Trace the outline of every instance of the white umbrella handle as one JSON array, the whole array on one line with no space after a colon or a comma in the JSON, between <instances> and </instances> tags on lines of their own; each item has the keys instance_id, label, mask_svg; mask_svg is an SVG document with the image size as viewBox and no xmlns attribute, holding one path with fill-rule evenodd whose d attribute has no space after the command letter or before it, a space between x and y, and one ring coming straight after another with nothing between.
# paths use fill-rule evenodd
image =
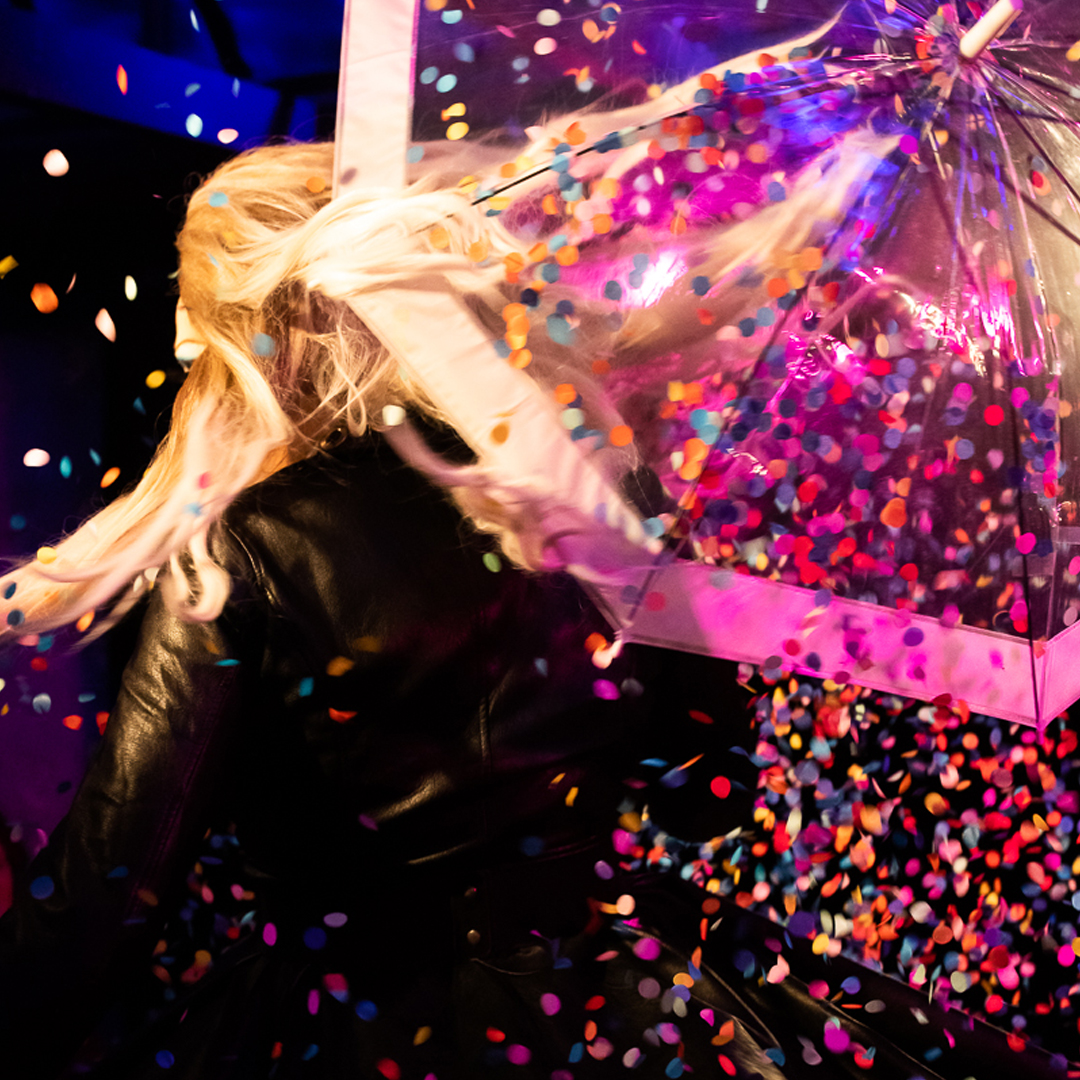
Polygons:
<instances>
[{"instance_id":1,"label":"white umbrella handle","mask_svg":"<svg viewBox=\"0 0 1080 1080\"><path fill-rule=\"evenodd\" d=\"M991 43L1005 31L1023 10L1023 0L999 0L992 8L964 34L960 41L959 50L962 56L969 61L977 59Z\"/></svg>"}]
</instances>

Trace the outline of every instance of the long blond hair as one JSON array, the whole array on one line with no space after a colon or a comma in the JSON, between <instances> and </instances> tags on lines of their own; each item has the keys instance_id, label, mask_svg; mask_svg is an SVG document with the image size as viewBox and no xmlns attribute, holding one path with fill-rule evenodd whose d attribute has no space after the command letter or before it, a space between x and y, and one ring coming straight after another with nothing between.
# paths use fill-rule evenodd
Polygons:
<instances>
[{"instance_id":1,"label":"long blond hair","mask_svg":"<svg viewBox=\"0 0 1080 1080\"><path fill-rule=\"evenodd\" d=\"M356 191L331 201L332 143L271 146L248 151L224 164L192 194L178 242L180 294L195 332L206 343L177 397L170 429L138 484L57 544L0 579L5 633L27 634L73 623L98 634L128 610L162 566L172 567L162 585L167 605L185 619L210 620L220 614L231 583L210 552L213 526L240 492L282 465L312 456L335 429L360 436L394 404L439 418L437 409L350 307L348 297L393 283L439 276L469 302L481 324L499 327L508 295L503 259L516 250L514 238L458 190ZM572 349L534 348L531 373L543 387L568 377L585 393L587 411L606 415L605 430L618 419L588 373L597 351L638 363L659 351L691 345L702 334L700 321L686 317L689 275L703 271L721 279L740 266L767 263L781 242L801 244L842 213L847 197L889 149L884 141L855 136L803 176L788 201L730 229L719 230L696 253L700 264L670 290L670 299L613 330L598 305L578 304L578 345ZM550 493L507 492L488 482L482 469L449 470L415 443L398 440L397 447L454 494L474 523L497 534L509 558L525 566L544 567L542 527ZM612 479L635 463L634 450L606 448L606 474Z\"/></svg>"},{"instance_id":2,"label":"long blond hair","mask_svg":"<svg viewBox=\"0 0 1080 1080\"><path fill-rule=\"evenodd\" d=\"M332 431L362 435L391 403L434 412L385 347L343 300L328 299L423 275L441 275L482 308L499 302L503 265L480 267L466 255L480 241L496 256L513 250L512 240L456 191L362 191L331 201L332 143L267 146L244 153L221 166L191 197L178 239L180 296L196 333L205 343L177 397L169 431L139 483L66 538L1 579L8 633L28 634L81 620L82 629L103 605L94 630L98 633L125 612L163 565L175 570L163 579L168 605L186 618L205 621L218 615L231 587L226 573L212 558L209 541L215 521L240 492L281 465L313 455ZM438 226L438 247L425 239Z\"/></svg>"}]
</instances>

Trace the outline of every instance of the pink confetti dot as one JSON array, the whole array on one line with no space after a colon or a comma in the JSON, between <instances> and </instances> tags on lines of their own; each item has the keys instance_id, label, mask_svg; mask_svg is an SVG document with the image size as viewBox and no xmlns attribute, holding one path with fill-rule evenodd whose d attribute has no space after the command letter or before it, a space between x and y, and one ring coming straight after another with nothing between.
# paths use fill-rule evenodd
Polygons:
<instances>
[{"instance_id":1,"label":"pink confetti dot","mask_svg":"<svg viewBox=\"0 0 1080 1080\"><path fill-rule=\"evenodd\" d=\"M823 999L829 994L829 988L827 983L823 980L813 980L808 987L808 991L811 997L815 999Z\"/></svg>"},{"instance_id":2,"label":"pink confetti dot","mask_svg":"<svg viewBox=\"0 0 1080 1080\"><path fill-rule=\"evenodd\" d=\"M850 1036L845 1030L828 1022L825 1027L824 1036L825 1045L828 1050L834 1053L841 1053L845 1051L850 1044Z\"/></svg>"},{"instance_id":3,"label":"pink confetti dot","mask_svg":"<svg viewBox=\"0 0 1080 1080\"><path fill-rule=\"evenodd\" d=\"M531 1059L531 1051L525 1046L518 1044L514 1044L507 1047L506 1052L506 1058L511 1064L520 1065L528 1064Z\"/></svg>"},{"instance_id":4,"label":"pink confetti dot","mask_svg":"<svg viewBox=\"0 0 1080 1080\"><path fill-rule=\"evenodd\" d=\"M263 929L263 941L268 946L273 946L277 940L277 933L276 926L272 923L267 923Z\"/></svg>"},{"instance_id":5,"label":"pink confetti dot","mask_svg":"<svg viewBox=\"0 0 1080 1080\"><path fill-rule=\"evenodd\" d=\"M658 611L663 610L666 605L666 598L664 594L656 591L651 591L645 595L645 605L648 610L653 611Z\"/></svg>"},{"instance_id":6,"label":"pink confetti dot","mask_svg":"<svg viewBox=\"0 0 1080 1080\"><path fill-rule=\"evenodd\" d=\"M899 143L899 147L902 152L909 155L915 154L918 149L918 141L912 134L907 134L902 136Z\"/></svg>"},{"instance_id":7,"label":"pink confetti dot","mask_svg":"<svg viewBox=\"0 0 1080 1080\"><path fill-rule=\"evenodd\" d=\"M540 1000L541 1008L545 1015L552 1016L558 1013L561 1008L561 1002L558 996L552 993L546 993L542 995Z\"/></svg>"},{"instance_id":8,"label":"pink confetti dot","mask_svg":"<svg viewBox=\"0 0 1080 1080\"><path fill-rule=\"evenodd\" d=\"M1016 544L1017 550L1022 554L1028 554L1035 548L1036 538L1033 533L1028 532L1023 534L1017 539Z\"/></svg>"},{"instance_id":9,"label":"pink confetti dot","mask_svg":"<svg viewBox=\"0 0 1080 1080\"><path fill-rule=\"evenodd\" d=\"M1012 392L1010 399L1014 408L1020 408L1029 398L1029 393L1024 387L1015 387Z\"/></svg>"},{"instance_id":10,"label":"pink confetti dot","mask_svg":"<svg viewBox=\"0 0 1080 1080\"><path fill-rule=\"evenodd\" d=\"M653 938L643 937L636 942L633 948L634 953L639 959L650 961L657 959L661 951L659 942Z\"/></svg>"},{"instance_id":11,"label":"pink confetti dot","mask_svg":"<svg viewBox=\"0 0 1080 1080\"><path fill-rule=\"evenodd\" d=\"M1069 967L1074 963L1077 957L1070 943L1061 946L1057 953L1057 959L1059 964L1064 967Z\"/></svg>"}]
</instances>

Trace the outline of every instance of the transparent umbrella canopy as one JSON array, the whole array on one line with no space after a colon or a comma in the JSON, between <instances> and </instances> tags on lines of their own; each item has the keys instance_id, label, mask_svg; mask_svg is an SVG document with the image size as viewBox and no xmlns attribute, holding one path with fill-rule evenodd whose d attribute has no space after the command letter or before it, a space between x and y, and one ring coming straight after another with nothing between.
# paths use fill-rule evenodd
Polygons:
<instances>
[{"instance_id":1,"label":"transparent umbrella canopy","mask_svg":"<svg viewBox=\"0 0 1080 1080\"><path fill-rule=\"evenodd\" d=\"M357 6L348 17L338 179L371 174L378 156L388 185L476 162L464 185L520 233L530 259L518 268L531 330L572 345L575 315L544 309L543 286L567 280L619 318L654 305L664 320L693 324L693 348L659 346L648 363L597 370L628 421L635 444L672 495L641 527L664 545L648 567L596 595L624 637L873 686L931 700L945 694L994 715L1041 725L1080 696L1080 662L1070 658L1080 606L1077 447L1076 297L1080 278L1080 6L1061 0L951 5L893 0L723 3L448 3L387 7L381 35ZM569 396L563 423L581 450L614 437L581 425ZM495 345L512 371L522 346L510 333ZM518 212L522 189L532 188L531 214Z\"/></svg>"}]
</instances>

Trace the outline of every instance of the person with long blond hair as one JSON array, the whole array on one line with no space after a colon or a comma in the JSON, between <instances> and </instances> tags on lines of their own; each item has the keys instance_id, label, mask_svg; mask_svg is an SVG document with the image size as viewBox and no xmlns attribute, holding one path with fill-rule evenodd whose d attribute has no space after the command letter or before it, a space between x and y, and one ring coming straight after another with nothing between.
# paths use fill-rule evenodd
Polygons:
<instances>
[{"instance_id":1,"label":"person with long blond hair","mask_svg":"<svg viewBox=\"0 0 1080 1080\"><path fill-rule=\"evenodd\" d=\"M166 437L141 482L80 528L0 579L9 638L75 624L88 637L142 607L142 632L100 745L67 817L16 885L13 908L0 922L0 1076L37 1079L64 1075L468 1080L488 1075L557 1080L614 1075L716 1075L718 1046L730 1068L767 1077L818 1075L797 1041L831 1025L866 1043L862 1020L811 997L795 975L777 986L718 975L749 942L768 950L775 927L678 880L628 875L610 839L643 758L687 761L702 743L690 713L717 718L715 751L755 744L731 667L715 660L607 644L611 631L564 566L587 578L651 556L633 524L665 509L664 494L628 447L580 448L618 512L595 521L543 471L515 478L490 465L426 387L357 313L357 295L432 279L461 297L480 327L498 326L513 293L501 275L466 255L481 240L496 255L515 251L515 240L457 190L361 191L330 199L331 145L265 146L225 163L192 194L181 235L176 354L190 366ZM257 910L248 928L150 1023L130 1000L210 826L234 822ZM680 289L617 326L578 296L576 348L537 344L528 372L542 392L572 381L584 412L610 428L619 411L588 373L597 354L630 370L678 344L690 358L702 323L682 319L687 301ZM877 158L856 140L804 179L788 204L714 235L695 255L717 275L766 258L777 235L814 228L807 205L827 219ZM649 811L682 835L716 836L738 827L754 793L757 773L746 754L722 765L742 791L707 813L675 783L648 793ZM910 1076L911 1026L881 1024L875 1075ZM955 1021L949 1035L970 1061L994 1059L999 1043ZM904 986L849 965L889 1003L901 1021L913 1000ZM79 1052L107 1008L111 1026ZM1052 1074L1041 1057L1026 1055L1031 1075Z\"/></svg>"}]
</instances>

